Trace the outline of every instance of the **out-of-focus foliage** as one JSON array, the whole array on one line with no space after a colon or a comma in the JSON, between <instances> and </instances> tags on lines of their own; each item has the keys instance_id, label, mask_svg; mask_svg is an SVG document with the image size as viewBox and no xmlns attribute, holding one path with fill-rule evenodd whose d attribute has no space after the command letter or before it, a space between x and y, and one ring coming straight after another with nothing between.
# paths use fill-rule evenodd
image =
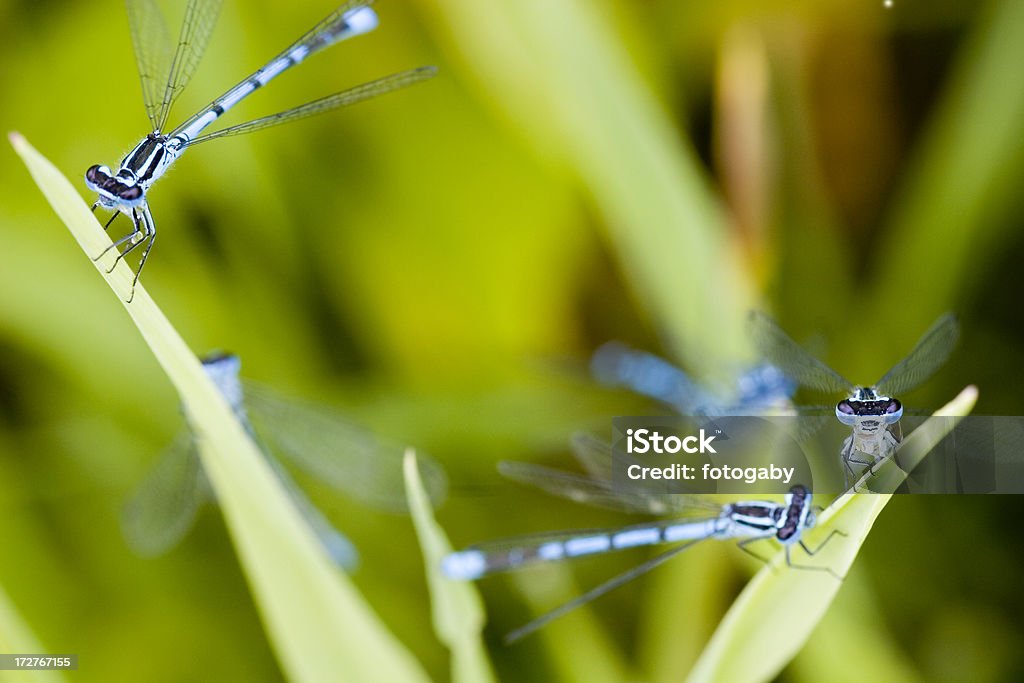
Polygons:
<instances>
[{"instance_id":1,"label":"out-of-focus foliage","mask_svg":"<svg viewBox=\"0 0 1024 683\"><path fill-rule=\"evenodd\" d=\"M798 340L820 333L828 361L846 376L871 381L900 357L939 312L953 308L963 316L963 342L948 366L906 403L933 408L968 383L980 385L979 413L1021 414L1014 371L1024 351L1018 262L1023 258L1024 81L1014 77L1024 44L1022 6L1017 2L779 2L380 1L381 29L319 55L227 115L226 124L269 113L395 70L432 62L442 73L430 82L345 111L189 151L150 196L160 235L143 281L196 353L225 348L242 356L246 377L346 408L354 418L445 463L454 485L438 518L456 545L508 534L632 522L516 488L492 474L498 458L563 462L572 429L606 429L610 416L653 410L633 399L589 385L583 363L597 344L615 338L670 355L696 374L722 371L703 366L702 352L745 360L743 338L711 339L711 329L732 336L748 305L768 306ZM119 505L181 424L175 395L128 319L8 150L0 159L0 535L6 542L0 584L46 648L82 654L78 681L277 680L281 677L219 517L207 512L182 547L155 561L133 557L118 534ZM876 680L1012 680L1023 675L1020 573L1023 540L1014 498L896 497L878 520L824 622L782 677L794 681L850 680L851 661L863 660ZM499 639L539 610L641 560L634 553L484 582L491 653L499 680L683 680L754 566L729 544L706 544L510 649ZM118 2L0 0L0 123L20 131L72 178L94 163L114 164L147 131L123 8ZM433 636L421 557L409 519L366 510L303 482L365 556L356 584L437 681L448 677L448 654ZM260 64L334 7L330 0L296 4L228 0L202 66L170 117L177 122ZM686 199L664 216L630 200L675 194ZM678 244L702 244L717 262L696 263ZM704 337L696 310L715 314ZM172 26L184 3L166 2Z\"/></svg>"},{"instance_id":2,"label":"out-of-focus foliage","mask_svg":"<svg viewBox=\"0 0 1024 683\"><path fill-rule=\"evenodd\" d=\"M434 630L438 638L451 652L451 680L455 683L492 683L494 679L482 637L485 620L483 604L477 589L471 583L451 580L442 573L443 558L454 550L433 514L429 499L420 476L414 451L410 449L406 452L404 465L405 483L410 510L423 554L428 584L430 588Z\"/></svg>"}]
</instances>

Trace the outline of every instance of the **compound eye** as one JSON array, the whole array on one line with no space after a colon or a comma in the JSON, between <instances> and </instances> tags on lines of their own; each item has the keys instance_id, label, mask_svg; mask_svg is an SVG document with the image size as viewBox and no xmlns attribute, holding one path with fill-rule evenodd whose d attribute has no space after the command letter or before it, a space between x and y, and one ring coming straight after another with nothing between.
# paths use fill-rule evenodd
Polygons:
<instances>
[{"instance_id":1,"label":"compound eye","mask_svg":"<svg viewBox=\"0 0 1024 683\"><path fill-rule=\"evenodd\" d=\"M139 199L142 195L142 188L134 184L134 186L127 187L122 191L117 194L119 198L129 201L133 201Z\"/></svg>"},{"instance_id":2,"label":"compound eye","mask_svg":"<svg viewBox=\"0 0 1024 683\"><path fill-rule=\"evenodd\" d=\"M849 425L854 425L856 422L856 418L855 411L851 403L847 400L843 400L838 403L836 407L836 417L842 424Z\"/></svg>"},{"instance_id":3,"label":"compound eye","mask_svg":"<svg viewBox=\"0 0 1024 683\"><path fill-rule=\"evenodd\" d=\"M885 411L885 421L890 424L893 424L901 419L903 412L903 408L901 402L895 399L891 399L886 406Z\"/></svg>"},{"instance_id":4,"label":"compound eye","mask_svg":"<svg viewBox=\"0 0 1024 683\"><path fill-rule=\"evenodd\" d=\"M88 168L85 174L86 180L94 184L99 184L106 178L107 174L105 174L102 166L98 165L94 165Z\"/></svg>"}]
</instances>

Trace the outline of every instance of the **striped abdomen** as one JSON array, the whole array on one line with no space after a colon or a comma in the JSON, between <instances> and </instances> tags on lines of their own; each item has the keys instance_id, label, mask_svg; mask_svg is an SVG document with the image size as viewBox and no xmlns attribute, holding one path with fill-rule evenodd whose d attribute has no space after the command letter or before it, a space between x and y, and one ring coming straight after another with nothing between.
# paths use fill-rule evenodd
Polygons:
<instances>
[{"instance_id":1,"label":"striped abdomen","mask_svg":"<svg viewBox=\"0 0 1024 683\"><path fill-rule=\"evenodd\" d=\"M448 555L443 562L443 570L450 578L468 580L479 578L484 575L540 562L561 560L636 547L701 539L719 535L730 526L730 520L724 517L693 521L674 521L629 527L615 531L580 532L571 538L521 539L504 541L501 548L489 548L485 545Z\"/></svg>"}]
</instances>

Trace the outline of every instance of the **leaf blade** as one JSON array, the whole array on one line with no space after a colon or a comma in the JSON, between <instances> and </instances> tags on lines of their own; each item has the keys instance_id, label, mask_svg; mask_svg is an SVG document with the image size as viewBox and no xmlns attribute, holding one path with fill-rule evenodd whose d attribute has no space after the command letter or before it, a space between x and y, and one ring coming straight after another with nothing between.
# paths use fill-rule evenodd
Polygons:
<instances>
[{"instance_id":1,"label":"leaf blade","mask_svg":"<svg viewBox=\"0 0 1024 683\"><path fill-rule=\"evenodd\" d=\"M797 571L777 568L782 561L781 551L750 581L730 608L688 678L688 683L769 681L795 656L824 615L842 584L825 572ZM812 548L836 528L848 535L831 541L832 548L822 556L831 568L842 576L847 572L878 516L891 498L891 493L868 494L848 493L841 495L823 514L807 542ZM953 428L953 420L933 419L925 422L908 436L899 451L901 462L911 469ZM952 401L937 412L936 416L963 416L969 413L977 398L977 389L969 386ZM907 475L888 474L887 484L893 491Z\"/></svg>"},{"instance_id":2,"label":"leaf blade","mask_svg":"<svg viewBox=\"0 0 1024 683\"><path fill-rule=\"evenodd\" d=\"M442 559L453 550L443 530L434 517L420 474L414 450L410 449L405 454L404 467L406 490L410 511L423 554L432 604L434 630L438 637L452 652L452 682L457 683L493 683L495 679L481 636L485 620L484 608L478 592L471 582L453 581L443 575L441 569Z\"/></svg>"},{"instance_id":3,"label":"leaf blade","mask_svg":"<svg viewBox=\"0 0 1024 683\"><path fill-rule=\"evenodd\" d=\"M216 493L270 641L287 676L294 681L351 680L397 680L424 683L428 680L419 664L378 619L343 573L338 572L280 485L274 473L192 353L141 285L136 287L133 303L126 304L133 276L128 266L121 262L109 275L101 264L96 265L127 311L180 395L191 425L197 433L203 465ZM11 134L10 141L55 211L88 255L100 253L111 242L69 181L19 134Z\"/></svg>"}]
</instances>

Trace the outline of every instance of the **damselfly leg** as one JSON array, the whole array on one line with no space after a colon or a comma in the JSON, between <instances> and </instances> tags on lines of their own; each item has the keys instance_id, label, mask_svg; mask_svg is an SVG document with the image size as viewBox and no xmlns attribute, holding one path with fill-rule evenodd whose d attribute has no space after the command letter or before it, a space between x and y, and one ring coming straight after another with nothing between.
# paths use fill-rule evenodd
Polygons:
<instances>
[{"instance_id":1,"label":"damselfly leg","mask_svg":"<svg viewBox=\"0 0 1024 683\"><path fill-rule=\"evenodd\" d=\"M133 299L136 286L156 237L156 227L147 205L137 208L132 208L131 215L133 230L129 233L111 244L92 260L96 263L112 250L119 250L110 267L105 272L109 275L116 267L118 262L140 246L145 243L145 248L133 278L129 297L126 302L130 304ZM110 225L120 212L119 210L108 222L106 228ZM122 252L120 246L128 244Z\"/></svg>"}]
</instances>

